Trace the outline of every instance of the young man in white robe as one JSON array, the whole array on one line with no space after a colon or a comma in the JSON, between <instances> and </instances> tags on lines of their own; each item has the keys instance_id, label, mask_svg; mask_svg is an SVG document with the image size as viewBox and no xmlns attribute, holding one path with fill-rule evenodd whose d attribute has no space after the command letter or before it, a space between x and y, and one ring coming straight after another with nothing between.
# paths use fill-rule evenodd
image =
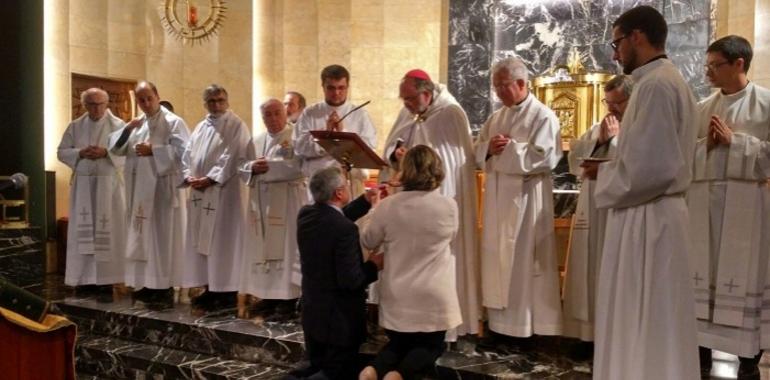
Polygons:
<instances>
[{"instance_id":1,"label":"young man in white robe","mask_svg":"<svg viewBox=\"0 0 770 380\"><path fill-rule=\"evenodd\" d=\"M495 92L504 105L490 116L482 128L476 144L476 160L486 173L481 250L483 303L487 310L490 331L523 339L534 335L559 335L562 330L561 304L553 220L552 171L562 156L559 120L553 112L528 91L528 69L519 58L506 58L495 63L492 68L492 76Z\"/></svg>"},{"instance_id":2,"label":"young man in white robe","mask_svg":"<svg viewBox=\"0 0 770 380\"><path fill-rule=\"evenodd\" d=\"M71 179L67 255L65 275L65 285L78 286L82 291L96 290L105 295L112 295L112 284L123 282L123 258L125 242L125 216L124 189L120 174L124 159L110 154L107 148L110 134L123 128L125 123L110 112L108 108L109 98L106 92L97 88L91 88L81 93L81 102L88 112L69 124L58 147L57 158L73 170Z\"/></svg>"},{"instance_id":3,"label":"young man in white robe","mask_svg":"<svg viewBox=\"0 0 770 380\"><path fill-rule=\"evenodd\" d=\"M434 83L425 71L416 69L406 73L400 82L399 95L404 104L389 134L385 145L384 160L390 164L390 168L380 173L380 182L389 181L398 172L401 160L410 147L422 144L432 147L441 158L446 176L439 189L442 195L452 198L457 202L461 227L451 245L456 262L456 285L464 324L447 332L448 339L452 341L459 335L478 333L481 314L479 264L477 245L477 208L475 164L469 122L464 111L456 100L443 85Z\"/></svg>"},{"instance_id":4,"label":"young man in white robe","mask_svg":"<svg viewBox=\"0 0 770 380\"><path fill-rule=\"evenodd\" d=\"M674 64L665 56L666 22L658 11L648 6L639 6L625 12L613 23L613 57L634 80L634 89L621 124L615 159L604 163L583 162L584 176L597 179L594 195L597 208L609 208L597 287L593 379L677 379L686 380L699 378L694 317L694 302L688 267L689 238L689 217L684 195L689 186L696 135L695 119L697 111L693 94Z\"/></svg>"},{"instance_id":5,"label":"young man in white robe","mask_svg":"<svg viewBox=\"0 0 770 380\"><path fill-rule=\"evenodd\" d=\"M701 369L707 374L711 367L711 348L740 356L739 378L750 376L759 377L758 363L762 348L770 346L770 303L770 291L766 289L770 238L770 211L767 207L768 194L765 183L770 171L770 91L748 81L747 76L753 53L750 43L742 37L730 35L713 42L707 49L706 75L717 91L698 105L700 118L694 165L693 182L688 193L693 247L690 263L692 284L695 290L698 339L701 350Z\"/></svg>"},{"instance_id":6,"label":"young man in white robe","mask_svg":"<svg viewBox=\"0 0 770 380\"><path fill-rule=\"evenodd\" d=\"M295 155L292 143L292 126L288 123L286 110L278 99L269 99L260 106L262 120L267 130L256 137L249 149L248 160L241 169L242 177L250 187L243 241L243 263L241 277L240 292L250 294L262 299L256 308L265 316L274 311L281 315L292 315L301 290L301 276L296 235L297 215L301 207L310 202L299 158Z\"/></svg>"},{"instance_id":7,"label":"young man in white robe","mask_svg":"<svg viewBox=\"0 0 770 380\"><path fill-rule=\"evenodd\" d=\"M178 116L161 106L156 86L150 82L142 81L136 86L135 93L137 104L144 114L131 121L120 131L113 134L110 150L113 154L126 157L125 174L127 208L128 214L128 236L125 254L125 285L135 288L134 298L147 302L160 302L167 304L173 300L173 286L181 285L182 257L184 250L184 235L186 227L186 191L178 186L182 179L182 156L189 138L189 133L186 123Z\"/></svg>"},{"instance_id":8,"label":"young man in white robe","mask_svg":"<svg viewBox=\"0 0 770 380\"><path fill-rule=\"evenodd\" d=\"M596 209L594 197L595 180L584 178L581 185L577 208L574 216L563 296L564 326L563 335L576 338L586 342L593 342L594 338L595 303L595 292L607 215L606 209ZM568 157L570 172L577 176L581 176L583 170L580 166L584 158L610 159L614 157L617 144L617 135L633 86L630 76L617 75L604 85L604 97L603 102L609 112L600 123L595 124L578 139L570 141L570 151ZM593 349L581 346L588 354Z\"/></svg>"},{"instance_id":9,"label":"young man in white robe","mask_svg":"<svg viewBox=\"0 0 770 380\"><path fill-rule=\"evenodd\" d=\"M244 219L244 186L239 177L239 171L247 159L248 147L251 141L250 129L236 114L229 110L228 95L224 88L215 83L204 89L203 99L209 115L195 127L183 156L184 184L190 187L187 209L188 217L182 287L197 287L207 285L207 291L193 300L193 305L210 310L234 305L239 287L242 259L242 234Z\"/></svg>"},{"instance_id":10,"label":"young man in white robe","mask_svg":"<svg viewBox=\"0 0 770 380\"><path fill-rule=\"evenodd\" d=\"M323 130L356 133L373 150L376 146L376 132L367 111L363 108L353 111L357 106L347 99L351 74L341 65L331 65L324 68L321 73L322 86L324 93L324 101L311 105L304 110L297 121L293 136L295 152L303 159L303 173L308 179L319 169L340 164L315 141L310 131ZM353 168L350 173L354 196L364 193L364 182L368 177L368 170Z\"/></svg>"}]
</instances>

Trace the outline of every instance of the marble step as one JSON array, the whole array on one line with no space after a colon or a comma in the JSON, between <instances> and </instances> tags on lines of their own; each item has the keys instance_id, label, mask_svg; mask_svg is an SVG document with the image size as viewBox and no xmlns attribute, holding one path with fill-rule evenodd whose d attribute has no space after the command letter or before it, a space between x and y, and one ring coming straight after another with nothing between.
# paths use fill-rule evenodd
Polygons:
<instances>
[{"instance_id":1,"label":"marble step","mask_svg":"<svg viewBox=\"0 0 770 380\"><path fill-rule=\"evenodd\" d=\"M301 360L304 354L302 329L297 320L280 323L276 322L266 322L255 319L238 319L234 309L228 309L213 313L198 314L190 308L190 304L177 304L173 307L160 310L149 310L140 302L135 303L128 299L120 299L110 303L101 303L92 298L69 297L57 303L58 307L79 326L79 331L86 333L139 342L202 354L229 358L246 362L267 364L288 367Z\"/></svg>"},{"instance_id":2,"label":"marble step","mask_svg":"<svg viewBox=\"0 0 770 380\"><path fill-rule=\"evenodd\" d=\"M79 335L76 349L76 366L79 379L148 379L157 380L180 379L228 379L278 380L285 375L286 369L281 367L240 361L214 356L174 349L98 335Z\"/></svg>"},{"instance_id":3,"label":"marble step","mask_svg":"<svg viewBox=\"0 0 770 380\"><path fill-rule=\"evenodd\" d=\"M237 319L235 309L200 315L184 304L161 310L150 310L140 302L132 303L130 299L116 300L110 303L101 303L92 298L80 298L70 297L58 303L58 307L79 325L79 332L87 336L105 337L128 344L148 345L157 350L182 352L187 355L199 355L227 362L249 363L257 365L289 368L299 362L304 354L302 329L297 318L276 322L257 319ZM575 361L565 358L564 350L574 342L556 338L540 338L530 347L519 347L515 341L463 338L437 361L436 371L439 379L505 379L516 378L591 379L590 361ZM362 346L361 352L371 358L385 342L384 336L375 336ZM83 358L83 366L93 361ZM146 371L143 366L136 371Z\"/></svg>"}]
</instances>

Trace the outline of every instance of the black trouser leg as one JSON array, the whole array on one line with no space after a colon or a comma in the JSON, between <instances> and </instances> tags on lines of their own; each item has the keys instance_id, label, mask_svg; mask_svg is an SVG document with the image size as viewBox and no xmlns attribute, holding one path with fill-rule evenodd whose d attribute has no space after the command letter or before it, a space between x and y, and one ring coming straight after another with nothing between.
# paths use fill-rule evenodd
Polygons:
<instances>
[{"instance_id":1,"label":"black trouser leg","mask_svg":"<svg viewBox=\"0 0 770 380\"><path fill-rule=\"evenodd\" d=\"M422 333L403 333L386 329L390 341L377 356L372 363L380 379L391 371L397 371L405 379L416 379L426 373L431 371L436 359L446 350L445 337L445 331Z\"/></svg>"},{"instance_id":2,"label":"black trouser leg","mask_svg":"<svg viewBox=\"0 0 770 380\"><path fill-rule=\"evenodd\" d=\"M710 369L712 366L712 349L700 346L699 347L699 353L700 367L703 369Z\"/></svg>"}]
</instances>

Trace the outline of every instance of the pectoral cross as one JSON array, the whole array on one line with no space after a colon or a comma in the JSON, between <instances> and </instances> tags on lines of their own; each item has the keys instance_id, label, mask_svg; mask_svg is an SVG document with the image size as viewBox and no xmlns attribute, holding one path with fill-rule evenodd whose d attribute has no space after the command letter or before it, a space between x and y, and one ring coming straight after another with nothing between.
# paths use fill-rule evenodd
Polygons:
<instances>
[{"instance_id":1,"label":"pectoral cross","mask_svg":"<svg viewBox=\"0 0 770 380\"><path fill-rule=\"evenodd\" d=\"M207 206L202 209L206 210L206 215L208 216L211 211L215 211L215 209L210 207L212 206L211 205L209 201L207 205Z\"/></svg>"},{"instance_id":2,"label":"pectoral cross","mask_svg":"<svg viewBox=\"0 0 770 380\"><path fill-rule=\"evenodd\" d=\"M142 229L144 220L148 218L144 216L143 211L143 207L139 206L137 211L136 214L134 224L135 228L139 230L139 234L142 234Z\"/></svg>"},{"instance_id":3,"label":"pectoral cross","mask_svg":"<svg viewBox=\"0 0 770 380\"><path fill-rule=\"evenodd\" d=\"M194 207L198 207L198 201L199 203L202 199L203 198L198 198L194 193L191 201L194 205Z\"/></svg>"},{"instance_id":4,"label":"pectoral cross","mask_svg":"<svg viewBox=\"0 0 770 380\"><path fill-rule=\"evenodd\" d=\"M704 278L700 277L698 273L696 272L694 277L693 278L694 282L695 280L695 286L698 286L700 281L704 280L702 279Z\"/></svg>"},{"instance_id":5,"label":"pectoral cross","mask_svg":"<svg viewBox=\"0 0 770 380\"><path fill-rule=\"evenodd\" d=\"M100 222L102 225L102 229L105 229L107 224L109 221L106 217L106 216L104 213L101 219L100 218Z\"/></svg>"},{"instance_id":6,"label":"pectoral cross","mask_svg":"<svg viewBox=\"0 0 770 380\"><path fill-rule=\"evenodd\" d=\"M731 278L730 282L728 283L723 284L724 286L728 288L728 293L732 293L732 289L735 287L740 287L740 285L735 285L734 283L734 279Z\"/></svg>"},{"instance_id":7,"label":"pectoral cross","mask_svg":"<svg viewBox=\"0 0 770 380\"><path fill-rule=\"evenodd\" d=\"M82 212L78 214L81 215L84 222L86 221L86 217L89 215L90 215L86 210L84 206L82 210Z\"/></svg>"}]
</instances>

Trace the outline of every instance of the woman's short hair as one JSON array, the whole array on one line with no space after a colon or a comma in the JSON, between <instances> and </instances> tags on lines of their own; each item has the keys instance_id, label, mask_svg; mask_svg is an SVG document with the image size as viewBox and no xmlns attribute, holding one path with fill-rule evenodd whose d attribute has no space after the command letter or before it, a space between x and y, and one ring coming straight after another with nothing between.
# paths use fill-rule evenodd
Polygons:
<instances>
[{"instance_id":1,"label":"woman's short hair","mask_svg":"<svg viewBox=\"0 0 770 380\"><path fill-rule=\"evenodd\" d=\"M405 191L430 191L438 188L441 184L445 175L441 159L435 151L426 145L418 145L408 150L401 165L401 182Z\"/></svg>"}]
</instances>

